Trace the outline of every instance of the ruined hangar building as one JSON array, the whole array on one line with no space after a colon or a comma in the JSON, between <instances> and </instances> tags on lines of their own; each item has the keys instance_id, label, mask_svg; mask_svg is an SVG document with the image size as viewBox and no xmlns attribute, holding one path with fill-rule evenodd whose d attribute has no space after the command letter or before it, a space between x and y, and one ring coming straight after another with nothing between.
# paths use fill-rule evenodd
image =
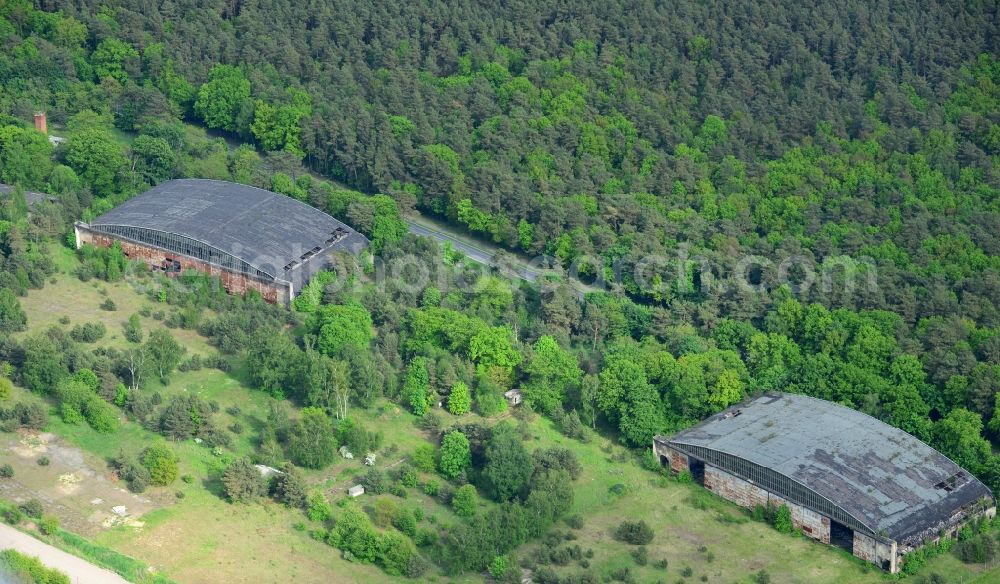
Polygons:
<instances>
[{"instance_id":1,"label":"ruined hangar building","mask_svg":"<svg viewBox=\"0 0 1000 584\"><path fill-rule=\"evenodd\" d=\"M788 505L794 526L811 537L836 545L891 572L899 571L905 554L944 535L953 535L961 525L982 515L993 516L996 510L993 494L983 483L922 441L863 413L826 401L801 395L772 392L730 408L670 437L654 437L654 452L675 472L689 471L696 482L724 498L746 507Z\"/></svg>"},{"instance_id":2,"label":"ruined hangar building","mask_svg":"<svg viewBox=\"0 0 1000 584\"><path fill-rule=\"evenodd\" d=\"M76 242L78 247L86 243L108 247L118 240L128 258L144 260L154 268L174 273L190 269L219 276L228 292L240 294L256 289L269 302L289 303L312 276L327 266L332 252L345 251L358 254L370 243L365 237L326 213L290 197L247 185L207 179L179 179L164 182L87 223L76 223Z\"/></svg>"}]
</instances>

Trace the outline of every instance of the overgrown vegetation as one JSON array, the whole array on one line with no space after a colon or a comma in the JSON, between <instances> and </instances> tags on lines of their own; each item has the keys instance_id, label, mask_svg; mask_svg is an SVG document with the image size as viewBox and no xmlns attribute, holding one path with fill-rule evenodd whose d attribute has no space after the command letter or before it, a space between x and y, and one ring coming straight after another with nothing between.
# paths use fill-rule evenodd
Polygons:
<instances>
[{"instance_id":1,"label":"overgrown vegetation","mask_svg":"<svg viewBox=\"0 0 1000 584\"><path fill-rule=\"evenodd\" d=\"M531 447L532 412L551 418L569 440L586 442L603 433L634 449L763 390L800 392L850 405L927 441L1000 490L1000 284L998 225L998 24L988 3L930 3L892 12L858 3L667 6L444 3L309 5L281 0L265 4L115 3L11 0L0 6L0 180L16 186L0 209L0 401L12 393L12 381L46 399L63 424L111 436L136 423L171 442L121 454L112 466L134 491L175 482L177 445L194 439L216 458L210 478L234 505L272 498L306 514L311 535L391 574L516 574L515 548L548 532L572 507L580 465L569 449ZM32 326L19 300L56 274L51 245L71 243L73 221L92 218L164 179L197 176L255 184L321 207L368 235L383 267L406 258L427 267L428 285L413 289L405 271L383 280L369 258L344 257L302 291L291 310L225 294L219 281L194 273L156 277L116 247L81 249L71 271L87 284L141 282L149 306L134 315L105 294L96 305L119 321ZM515 252L550 256L556 268L612 285L581 297L563 275L522 287L462 260L461 254L408 234L401 213L419 210ZM175 374L207 367L242 375L274 404L259 428L195 394L160 395ZM382 509L373 519L352 504L338 508L300 477L355 458ZM400 453L362 416L389 402L419 417L423 443ZM48 417L44 405L0 402L0 430L42 429ZM420 523L400 501L419 493L439 501L450 521ZM954 545L962 560L994 555L993 540L981 533ZM66 144L55 147L27 121L40 108ZM197 331L213 349L200 355L177 340L178 331ZM640 547L650 541L631 517L616 536ZM786 507L766 511L778 531L792 531ZM245 143L235 147L183 123L198 123ZM28 206L24 189L43 190L56 198ZM517 388L526 400L510 412L503 392ZM269 485L254 464L282 469ZM626 497L631 485L615 483L607 497ZM617 567L614 578L629 580L633 567ZM635 566L649 562L637 547Z\"/></svg>"},{"instance_id":2,"label":"overgrown vegetation","mask_svg":"<svg viewBox=\"0 0 1000 584\"><path fill-rule=\"evenodd\" d=\"M22 554L12 549L0 550L0 575L5 581L16 582L22 582L26 584L70 584L71 580L65 573L47 567L36 558Z\"/></svg>"}]
</instances>

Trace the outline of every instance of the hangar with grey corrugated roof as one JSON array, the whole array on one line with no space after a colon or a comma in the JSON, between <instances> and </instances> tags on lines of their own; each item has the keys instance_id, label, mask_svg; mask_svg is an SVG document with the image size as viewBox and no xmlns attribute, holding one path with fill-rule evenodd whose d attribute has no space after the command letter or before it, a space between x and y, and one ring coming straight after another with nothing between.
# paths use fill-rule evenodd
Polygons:
<instances>
[{"instance_id":1,"label":"hangar with grey corrugated roof","mask_svg":"<svg viewBox=\"0 0 1000 584\"><path fill-rule=\"evenodd\" d=\"M128 257L145 261L155 268L171 274L191 269L219 276L228 291L241 294L255 289L271 302L288 302L319 271L328 266L331 254L344 251L357 254L369 245L364 236L327 214L296 199L255 187L230 182L201 179L180 179L165 182L133 198L87 223L78 223L76 227L77 245L90 244L108 246L118 242Z\"/></svg>"},{"instance_id":2,"label":"hangar with grey corrugated roof","mask_svg":"<svg viewBox=\"0 0 1000 584\"><path fill-rule=\"evenodd\" d=\"M945 535L952 535L965 523L982 515L995 515L995 500L990 489L965 469L915 437L863 413L826 401L802 395L772 392L731 407L693 427L669 437L655 436L653 446L662 463L727 499L749 508L788 505L794 526L813 538L838 546L891 572L899 571L905 554Z\"/></svg>"}]
</instances>

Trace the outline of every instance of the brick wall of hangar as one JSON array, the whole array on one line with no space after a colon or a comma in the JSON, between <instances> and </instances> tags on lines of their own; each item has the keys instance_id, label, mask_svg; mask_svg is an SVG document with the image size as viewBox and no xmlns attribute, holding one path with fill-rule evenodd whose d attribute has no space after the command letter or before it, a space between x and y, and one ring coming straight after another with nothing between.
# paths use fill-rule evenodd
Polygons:
<instances>
[{"instance_id":1,"label":"brick wall of hangar","mask_svg":"<svg viewBox=\"0 0 1000 584\"><path fill-rule=\"evenodd\" d=\"M279 282L265 282L250 276L228 270L182 254L140 244L105 234L95 232L83 227L77 227L79 245L90 244L99 247L109 247L117 240L125 254L131 260L140 260L148 264L153 270L159 270L165 261L179 261L182 271L190 269L219 278L227 292L231 294L243 295L252 290L258 292L265 301L272 303L286 303L290 301L289 285Z\"/></svg>"}]
</instances>

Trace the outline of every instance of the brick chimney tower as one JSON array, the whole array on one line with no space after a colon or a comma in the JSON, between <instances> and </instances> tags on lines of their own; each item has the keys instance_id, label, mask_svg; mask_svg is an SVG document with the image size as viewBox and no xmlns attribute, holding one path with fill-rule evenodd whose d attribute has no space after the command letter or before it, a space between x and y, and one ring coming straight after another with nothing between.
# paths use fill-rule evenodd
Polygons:
<instances>
[{"instance_id":1,"label":"brick chimney tower","mask_svg":"<svg viewBox=\"0 0 1000 584\"><path fill-rule=\"evenodd\" d=\"M47 120L45 112L38 112L34 114L34 124L37 130L47 135Z\"/></svg>"}]
</instances>

